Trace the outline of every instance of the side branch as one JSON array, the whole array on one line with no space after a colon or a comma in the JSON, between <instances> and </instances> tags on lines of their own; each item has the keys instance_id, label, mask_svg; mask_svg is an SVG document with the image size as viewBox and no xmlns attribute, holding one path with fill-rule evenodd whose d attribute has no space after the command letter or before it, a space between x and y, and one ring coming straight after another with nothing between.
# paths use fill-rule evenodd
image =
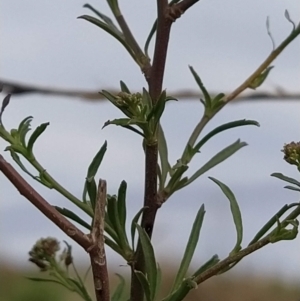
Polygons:
<instances>
[{"instance_id":1,"label":"side branch","mask_svg":"<svg viewBox=\"0 0 300 301\"><path fill-rule=\"evenodd\" d=\"M24 179L3 157L4 156L0 155L0 169L3 173L11 182L17 189L20 193L22 195L26 198L37 208L49 219L55 224L65 233L87 251L91 245L89 238L80 230L70 222L63 216L52 206L36 191Z\"/></svg>"},{"instance_id":2,"label":"side branch","mask_svg":"<svg viewBox=\"0 0 300 301\"><path fill-rule=\"evenodd\" d=\"M106 257L104 245L105 241L104 236L105 205L106 203L106 181L100 179L99 182L93 223L91 233L90 235L91 239L92 245L89 251L94 281L95 292L97 301L110 301L109 286L109 281L108 274Z\"/></svg>"}]
</instances>

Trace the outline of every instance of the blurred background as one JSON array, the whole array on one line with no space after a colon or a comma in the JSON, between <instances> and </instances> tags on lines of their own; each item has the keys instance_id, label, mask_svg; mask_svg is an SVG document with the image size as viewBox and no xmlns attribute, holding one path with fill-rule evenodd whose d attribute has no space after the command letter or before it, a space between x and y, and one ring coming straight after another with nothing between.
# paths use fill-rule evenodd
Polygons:
<instances>
[{"instance_id":1,"label":"blurred background","mask_svg":"<svg viewBox=\"0 0 300 301\"><path fill-rule=\"evenodd\" d=\"M299 141L299 98L287 99L283 97L276 100L253 99L236 102L224 108L206 128L204 134L223 123L244 118L259 121L260 127L245 127L223 133L207 143L190 168L190 175L216 153L239 138L249 144L225 162L214 168L184 190L177 193L159 210L153 239L159 261L168 268L168 274L178 266L197 210L204 202L206 214L198 248L193 263L195 269L216 253L222 258L226 257L235 243L235 232L228 201L216 185L209 180L210 175L227 184L234 192L241 208L244 225L244 247L250 241L263 224L285 204L300 201L295 192L283 189L284 183L269 176L274 172L281 172L291 177L299 177L296 169L284 162L281 150L285 142ZM2 0L0 13L1 31L0 81L10 81L48 88L94 91L117 89L119 81L123 80L132 91L138 91L147 86L142 73L119 43L95 26L75 17L92 13L83 7L83 1ZM282 1L265 1L213 0L199 2L176 21L172 29L164 83L169 93L184 90L198 91L187 65L193 66L210 92L230 92L247 78L272 50L272 43L267 33L266 20L269 15L271 31L277 46L291 32L292 26L284 16L286 8L297 25L300 19L300 4L298 0ZM13 96L2 121L8 129L15 127L27 116L33 116L33 128L44 122L51 124L35 145L36 156L49 173L77 196L81 197L88 164L106 139L108 148L98 176L108 181L108 193L115 194L123 178L128 182L128 218L132 217L142 207L144 162L140 137L123 129L111 126L101 130L105 121L123 116L108 102L80 98L26 93ZM212 289L205 296L199 288L197 300L227 300L225 294L217 295L216 286L231 291L231 300L235 300L232 293L239 290L244 300L300 300L299 284L300 270L300 238L268 246L246 258L225 277L211 279L203 288ZM0 222L1 240L0 249L1 289L7 300L19 300L8 286L25 283L19 277L19 271L33 268L28 261L28 252L38 238L52 236L72 244L76 262L83 267L88 263L85 253L20 195L8 180L0 173L0 197L1 201ZM202 106L197 99L182 98L177 102L168 103L162 122L169 147L170 163L174 164L180 155L189 136L202 114ZM261 90L272 93L299 93L300 67L300 40L298 37L275 62L275 66ZM139 43L143 46L155 18L156 8L155 1L119 1L123 13ZM55 192L39 185L23 175L51 204L79 211ZM108 260L112 272L126 273L125 261L108 251ZM104 1L91 1L91 5L110 16L109 9ZM2 152L7 144L0 139L1 153L11 162L9 154ZM40 296L30 295L30 300L42 300ZM264 292L272 292L272 297Z\"/></svg>"}]
</instances>

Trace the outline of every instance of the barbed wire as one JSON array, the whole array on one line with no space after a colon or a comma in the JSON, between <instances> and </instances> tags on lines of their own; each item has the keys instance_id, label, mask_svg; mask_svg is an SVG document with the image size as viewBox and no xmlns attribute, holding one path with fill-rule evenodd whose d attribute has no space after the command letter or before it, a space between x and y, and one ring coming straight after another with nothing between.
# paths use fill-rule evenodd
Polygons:
<instances>
[{"instance_id":1,"label":"barbed wire","mask_svg":"<svg viewBox=\"0 0 300 301\"><path fill-rule=\"evenodd\" d=\"M106 98L98 92L103 89L92 91L85 90L67 89L54 88L38 86L39 85L33 85L0 79L0 87L2 87L2 91L7 94L12 94L21 96L27 94L40 94L58 96L62 96L74 98L78 98L82 100L89 101L106 101ZM296 92L297 93L288 92L281 88L276 88L274 92L266 91L255 91L241 94L240 96L235 99L235 101L240 100L246 101L249 100L262 100L279 101L283 99L287 100L296 101L300 100L300 93ZM167 94L176 98L181 99L189 99L193 100L201 98L202 96L200 92L195 91L187 89L182 90L174 91ZM116 95L120 92L119 90L106 88L109 92ZM211 93L212 96L219 94L217 93Z\"/></svg>"}]
</instances>

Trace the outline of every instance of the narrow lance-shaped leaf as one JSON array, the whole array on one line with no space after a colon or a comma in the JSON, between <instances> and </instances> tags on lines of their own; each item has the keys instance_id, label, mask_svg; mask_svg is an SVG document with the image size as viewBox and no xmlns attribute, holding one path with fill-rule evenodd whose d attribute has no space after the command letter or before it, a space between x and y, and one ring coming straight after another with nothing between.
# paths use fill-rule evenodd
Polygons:
<instances>
[{"instance_id":1,"label":"narrow lance-shaped leaf","mask_svg":"<svg viewBox=\"0 0 300 301\"><path fill-rule=\"evenodd\" d=\"M89 230L91 230L91 226L86 222L82 219L76 214L70 210L66 208L62 208L57 206L54 206L57 211L63 215L78 223L79 224Z\"/></svg>"},{"instance_id":2,"label":"narrow lance-shaped leaf","mask_svg":"<svg viewBox=\"0 0 300 301\"><path fill-rule=\"evenodd\" d=\"M290 209L293 207L298 206L299 206L299 203L292 203L294 204L287 205L287 204L285 205L273 216L271 218L258 232L252 240L250 241L249 246L255 243L265 235L276 223L280 217Z\"/></svg>"},{"instance_id":3,"label":"narrow lance-shaped leaf","mask_svg":"<svg viewBox=\"0 0 300 301\"><path fill-rule=\"evenodd\" d=\"M134 272L138 279L142 287L147 301L153 301L153 298L151 297L150 284L148 280L144 274L140 271L135 270Z\"/></svg>"},{"instance_id":4,"label":"narrow lance-shaped leaf","mask_svg":"<svg viewBox=\"0 0 300 301\"><path fill-rule=\"evenodd\" d=\"M29 154L33 154L32 153L33 146L38 137L42 134L50 123L48 122L46 123L44 123L37 127L30 137L28 142L27 149L29 153Z\"/></svg>"},{"instance_id":5,"label":"narrow lance-shaped leaf","mask_svg":"<svg viewBox=\"0 0 300 301\"><path fill-rule=\"evenodd\" d=\"M29 116L22 121L21 122L18 128L18 132L20 141L22 145L22 146L26 147L26 143L25 139L26 135L31 129L31 122L33 118L34 117Z\"/></svg>"},{"instance_id":6,"label":"narrow lance-shaped leaf","mask_svg":"<svg viewBox=\"0 0 300 301\"><path fill-rule=\"evenodd\" d=\"M242 248L241 245L243 237L243 229L242 218L238 203L233 193L228 186L223 183L220 181L212 177L208 177L210 179L217 184L228 199L230 203L230 207L237 233L237 239L236 244L230 254L234 254L236 253Z\"/></svg>"},{"instance_id":7,"label":"narrow lance-shaped leaf","mask_svg":"<svg viewBox=\"0 0 300 301\"><path fill-rule=\"evenodd\" d=\"M299 187L300 187L300 182L293 178L286 176L281 173L273 173L270 175L279 179L295 185Z\"/></svg>"},{"instance_id":8,"label":"narrow lance-shaped leaf","mask_svg":"<svg viewBox=\"0 0 300 301\"><path fill-rule=\"evenodd\" d=\"M201 274L218 263L220 260L218 256L218 255L214 254L216 255L211 256L213 257L211 258L200 267L193 275L195 277L199 276Z\"/></svg>"},{"instance_id":9,"label":"narrow lance-shaped leaf","mask_svg":"<svg viewBox=\"0 0 300 301\"><path fill-rule=\"evenodd\" d=\"M102 161L105 153L107 149L107 143L106 140L96 155L93 159L88 169L87 175L87 179L88 181L95 177L95 176Z\"/></svg>"},{"instance_id":10,"label":"narrow lance-shaped leaf","mask_svg":"<svg viewBox=\"0 0 300 301\"><path fill-rule=\"evenodd\" d=\"M244 120L239 120L227 123L217 127L200 140L193 149L193 154L197 153L204 144L210 139L214 136L222 132L233 128L242 126L251 125L260 126L259 123L253 120L249 120L243 119Z\"/></svg>"},{"instance_id":11,"label":"narrow lance-shaped leaf","mask_svg":"<svg viewBox=\"0 0 300 301\"><path fill-rule=\"evenodd\" d=\"M200 176L212 168L225 160L231 156L236 152L243 147L247 145L248 144L244 142L240 142L240 140L238 140L222 150L213 157L197 171L191 176L183 187L188 185L198 178Z\"/></svg>"},{"instance_id":12,"label":"narrow lance-shaped leaf","mask_svg":"<svg viewBox=\"0 0 300 301\"><path fill-rule=\"evenodd\" d=\"M135 240L136 226L140 217L144 211L147 207L143 207L143 209L142 207L134 217L131 223L131 235L132 249L135 250Z\"/></svg>"},{"instance_id":13,"label":"narrow lance-shaped leaf","mask_svg":"<svg viewBox=\"0 0 300 301\"><path fill-rule=\"evenodd\" d=\"M158 149L160 158L161 166L161 180L159 184L160 184L160 189L163 189L165 184L168 173L171 168L168 159L168 149L167 144L163 130L160 124L159 123L158 130Z\"/></svg>"},{"instance_id":14,"label":"narrow lance-shaped leaf","mask_svg":"<svg viewBox=\"0 0 300 301\"><path fill-rule=\"evenodd\" d=\"M94 178L90 178L92 179L86 181L86 185L87 193L88 193L91 204L93 211L94 211L96 203L97 191L97 186L96 182Z\"/></svg>"},{"instance_id":15,"label":"narrow lance-shaped leaf","mask_svg":"<svg viewBox=\"0 0 300 301\"><path fill-rule=\"evenodd\" d=\"M205 107L209 109L210 109L212 104L211 102L211 98L204 85L201 80L199 76L193 68L192 66L189 66L189 68L195 80L199 87L202 92L205 99Z\"/></svg>"},{"instance_id":16,"label":"narrow lance-shaped leaf","mask_svg":"<svg viewBox=\"0 0 300 301\"><path fill-rule=\"evenodd\" d=\"M129 89L126 84L122 81L120 81L120 83L121 91L126 93L131 94L130 90Z\"/></svg>"},{"instance_id":17,"label":"narrow lance-shaped leaf","mask_svg":"<svg viewBox=\"0 0 300 301\"><path fill-rule=\"evenodd\" d=\"M202 205L199 210L196 217L190 234L182 260L172 288L172 292L178 289L178 288L185 277L189 267L192 259L199 240L201 227L202 227L205 211L204 205Z\"/></svg>"},{"instance_id":18,"label":"narrow lance-shaped leaf","mask_svg":"<svg viewBox=\"0 0 300 301\"><path fill-rule=\"evenodd\" d=\"M123 34L117 27L109 17L103 14L94 8L89 4L85 4L83 7L90 9L92 11L104 21L115 33L121 37Z\"/></svg>"},{"instance_id":19,"label":"narrow lance-shaped leaf","mask_svg":"<svg viewBox=\"0 0 300 301\"><path fill-rule=\"evenodd\" d=\"M122 181L119 188L118 193L118 200L117 204L118 210L118 214L121 226L125 229L126 221L126 197L127 183L124 181Z\"/></svg>"},{"instance_id":20,"label":"narrow lance-shaped leaf","mask_svg":"<svg viewBox=\"0 0 300 301\"><path fill-rule=\"evenodd\" d=\"M139 233L139 237L141 244L145 260L145 270L149 283L151 300L153 300L155 295L156 290L157 278L157 265L156 261L153 247L149 238L145 231L141 226L137 225L136 226Z\"/></svg>"},{"instance_id":21,"label":"narrow lance-shaped leaf","mask_svg":"<svg viewBox=\"0 0 300 301\"><path fill-rule=\"evenodd\" d=\"M120 301L125 300L125 293L126 285L124 277L123 277L117 273L116 275L119 279L120 282L116 288L111 298L111 301Z\"/></svg>"},{"instance_id":22,"label":"narrow lance-shaped leaf","mask_svg":"<svg viewBox=\"0 0 300 301\"><path fill-rule=\"evenodd\" d=\"M110 26L98 19L87 15L83 15L77 18L79 19L83 19L99 27L108 33L120 42L125 48L134 60L135 61L137 61L134 53L130 47L125 40L124 37L114 31Z\"/></svg>"}]
</instances>

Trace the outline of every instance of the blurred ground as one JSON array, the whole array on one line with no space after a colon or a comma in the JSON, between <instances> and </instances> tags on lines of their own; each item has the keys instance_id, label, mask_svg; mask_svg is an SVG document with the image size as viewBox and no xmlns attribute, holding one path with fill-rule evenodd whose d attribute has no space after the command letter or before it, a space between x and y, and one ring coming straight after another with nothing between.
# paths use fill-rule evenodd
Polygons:
<instances>
[{"instance_id":1,"label":"blurred ground","mask_svg":"<svg viewBox=\"0 0 300 301\"><path fill-rule=\"evenodd\" d=\"M296 301L300 300L300 287L295 284L285 282L277 275L272 278L266 278L244 274L231 276L225 275L212 278L200 286L189 294L186 301L268 301ZM1 264L0 271L0 301L77 301L82 300L78 296L55 284L48 284L33 282L27 279L28 276L47 276L27 270L14 270ZM172 284L172 268L167 269L169 270L164 269L164 280L161 297L165 296L168 289ZM111 280L111 285L115 286L117 278L112 275ZM92 285L90 279L88 279L88 285L92 292Z\"/></svg>"}]
</instances>

